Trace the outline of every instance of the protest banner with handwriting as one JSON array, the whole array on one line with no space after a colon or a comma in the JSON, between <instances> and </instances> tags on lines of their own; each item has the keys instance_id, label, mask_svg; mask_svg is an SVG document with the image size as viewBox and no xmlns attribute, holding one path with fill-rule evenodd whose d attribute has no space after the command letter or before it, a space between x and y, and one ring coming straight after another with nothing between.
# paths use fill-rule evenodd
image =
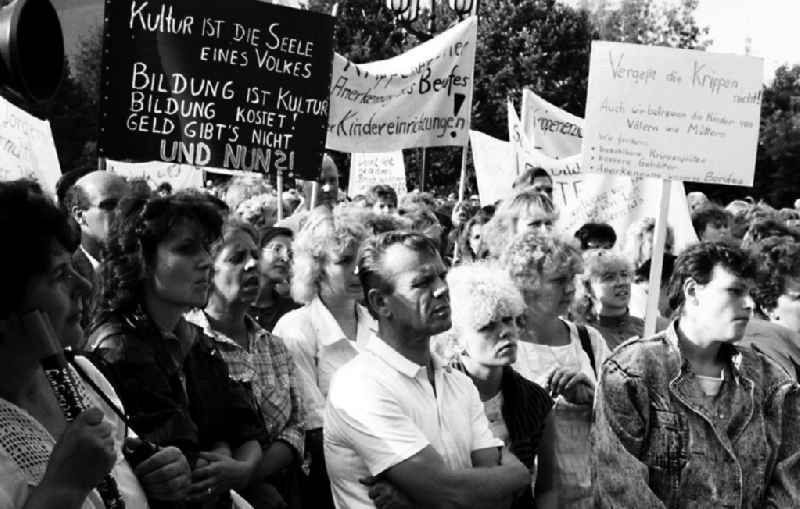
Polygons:
<instances>
[{"instance_id":1,"label":"protest banner with handwriting","mask_svg":"<svg viewBox=\"0 0 800 509\"><path fill-rule=\"evenodd\" d=\"M316 178L324 149L331 72L333 17L322 14L248 0L140 0L116 1L106 0L101 112L100 155L114 160L155 161L267 173L279 171L305 178Z\"/></svg>"},{"instance_id":2,"label":"protest banner with handwriting","mask_svg":"<svg viewBox=\"0 0 800 509\"><path fill-rule=\"evenodd\" d=\"M552 158L563 158L581 153L583 123L583 119L549 103L529 89L523 89L521 115L522 132L533 146Z\"/></svg>"},{"instance_id":3,"label":"protest banner with handwriting","mask_svg":"<svg viewBox=\"0 0 800 509\"><path fill-rule=\"evenodd\" d=\"M661 192L662 180L653 178L633 178L625 176L608 175L583 172L581 153L559 159L551 157L538 148L533 148L522 130L513 104L509 103L509 131L515 135L510 144L514 153L518 156L517 160L522 171L537 167L547 170L553 178L553 200L559 211L558 227L570 235L587 222L605 222L612 226L622 241L629 227L641 219L655 216L654 204L658 203ZM672 181L669 208L669 224L673 227L675 235L675 247L678 251L697 240L690 218L683 181ZM551 133L543 132L538 136L546 142ZM576 126L583 128L583 119L576 117Z\"/></svg>"},{"instance_id":4,"label":"protest banner with handwriting","mask_svg":"<svg viewBox=\"0 0 800 509\"><path fill-rule=\"evenodd\" d=\"M49 122L38 119L0 96L0 182L25 178L36 180L47 193L54 194L57 181L61 175L60 166Z\"/></svg>"},{"instance_id":5,"label":"protest banner with handwriting","mask_svg":"<svg viewBox=\"0 0 800 509\"><path fill-rule=\"evenodd\" d=\"M166 182L170 184L174 190L187 189L203 189L203 170L193 166L174 163L166 163L157 161L146 163L133 163L110 160L106 160L106 169L129 179L134 178L141 178L146 179L151 188L155 189L160 184Z\"/></svg>"},{"instance_id":6,"label":"protest banner with handwriting","mask_svg":"<svg viewBox=\"0 0 800 509\"><path fill-rule=\"evenodd\" d=\"M399 56L386 60L357 65L336 53L334 57L330 94L330 108L327 147L334 150L355 153L395 151L405 148L458 145L463 146L468 142L472 102L474 64L477 28L476 17L470 17L434 38Z\"/></svg>"},{"instance_id":7,"label":"protest banner with handwriting","mask_svg":"<svg viewBox=\"0 0 800 509\"><path fill-rule=\"evenodd\" d=\"M407 193L406 172L402 151L396 151L385 153L351 153L351 163L348 190L348 196L352 197L365 194L372 186L380 184L392 186L399 198Z\"/></svg>"},{"instance_id":8,"label":"protest banner with handwriting","mask_svg":"<svg viewBox=\"0 0 800 509\"><path fill-rule=\"evenodd\" d=\"M592 45L583 147L583 162L587 172L659 178L720 184L752 186L758 137L763 71L763 60L754 57L716 54L699 51L595 41Z\"/></svg>"}]
</instances>

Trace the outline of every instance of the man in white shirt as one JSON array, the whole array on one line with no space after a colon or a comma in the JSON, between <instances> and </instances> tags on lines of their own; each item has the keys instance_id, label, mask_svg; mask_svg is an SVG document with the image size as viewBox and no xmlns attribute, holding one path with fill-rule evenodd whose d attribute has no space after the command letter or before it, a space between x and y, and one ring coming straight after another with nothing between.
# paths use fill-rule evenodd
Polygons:
<instances>
[{"instance_id":1,"label":"man in white shirt","mask_svg":"<svg viewBox=\"0 0 800 509\"><path fill-rule=\"evenodd\" d=\"M336 506L341 509L371 508L393 499L410 507L499 508L508 507L516 494L529 482L529 472L510 452L501 451L502 442L493 438L476 389L466 376L441 364L431 356L429 345L431 336L449 329L451 324L448 291L444 280L446 268L431 240L417 233L389 232L366 241L360 256L358 270L369 309L378 322L378 333L360 354L337 372L330 386L324 424L326 463Z\"/></svg>"}]
</instances>

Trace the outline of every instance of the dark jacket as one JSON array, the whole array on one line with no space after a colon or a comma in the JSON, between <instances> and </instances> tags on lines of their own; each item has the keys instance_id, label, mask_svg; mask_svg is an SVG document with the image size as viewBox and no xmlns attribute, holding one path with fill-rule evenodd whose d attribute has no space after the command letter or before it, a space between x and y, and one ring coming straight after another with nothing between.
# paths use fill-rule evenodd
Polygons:
<instances>
[{"instance_id":1,"label":"dark jacket","mask_svg":"<svg viewBox=\"0 0 800 509\"><path fill-rule=\"evenodd\" d=\"M597 508L682 508L686 507L775 508L800 507L800 434L796 431L800 416L800 389L781 368L767 357L750 349L723 345L721 353L726 360L725 379L719 394L712 398L706 397L688 363L681 357L674 321L668 329L652 337L625 342L604 362L596 396L595 423L592 430L595 501Z\"/></svg>"},{"instance_id":2,"label":"dark jacket","mask_svg":"<svg viewBox=\"0 0 800 509\"><path fill-rule=\"evenodd\" d=\"M182 320L177 335L162 334L146 313L140 311L127 314L112 314L105 316L93 330L89 343L100 368L115 388L129 416L131 425L141 437L159 445L173 445L179 447L193 465L198 451L210 450L216 442L225 441L234 449L245 442L252 440L263 441L266 437L265 426L246 388L229 379L227 366L211 339L204 335L199 328Z\"/></svg>"}]
</instances>

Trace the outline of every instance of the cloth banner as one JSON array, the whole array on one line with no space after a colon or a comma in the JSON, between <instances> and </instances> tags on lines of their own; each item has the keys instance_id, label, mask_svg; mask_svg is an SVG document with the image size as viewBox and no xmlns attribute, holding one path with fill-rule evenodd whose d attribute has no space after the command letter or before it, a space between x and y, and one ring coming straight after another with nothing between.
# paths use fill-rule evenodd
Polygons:
<instances>
[{"instance_id":1,"label":"cloth banner","mask_svg":"<svg viewBox=\"0 0 800 509\"><path fill-rule=\"evenodd\" d=\"M496 201L507 198L512 193L512 185L516 175L515 170L514 154L510 143L495 138L478 131L470 131L471 150L481 206L493 205Z\"/></svg>"},{"instance_id":2,"label":"cloth banner","mask_svg":"<svg viewBox=\"0 0 800 509\"><path fill-rule=\"evenodd\" d=\"M474 63L477 29L477 17L470 17L434 38L399 56L386 60L357 65L338 54L334 55L331 85L327 148L350 153L387 152L408 148L440 146L464 146L468 141L472 104Z\"/></svg>"},{"instance_id":3,"label":"cloth banner","mask_svg":"<svg viewBox=\"0 0 800 509\"><path fill-rule=\"evenodd\" d=\"M543 151L532 147L523 132L513 104L509 103L509 132L516 134L511 144L521 171L534 167L540 167L551 173L554 188L553 199L559 211L558 228L571 236L585 222L604 222L610 224L615 230L621 245L630 226L646 217L656 217L655 207L659 202L662 183L660 179L617 176L583 172L581 153L560 159L547 156ZM669 225L675 230L675 253L698 240L691 223L683 182L673 180L668 219ZM578 118L577 127L583 128L583 120Z\"/></svg>"},{"instance_id":4,"label":"cloth banner","mask_svg":"<svg viewBox=\"0 0 800 509\"><path fill-rule=\"evenodd\" d=\"M389 185L394 189L398 197L405 195L407 191L405 166L402 151L396 151L385 153L351 153L351 164L348 189L348 196L352 197L365 194L371 187L377 184Z\"/></svg>"},{"instance_id":5,"label":"cloth banner","mask_svg":"<svg viewBox=\"0 0 800 509\"><path fill-rule=\"evenodd\" d=\"M202 170L190 165L173 164L160 162L134 163L106 160L106 166L107 170L123 176L128 179L139 178L145 178L152 189L164 182L169 183L174 190L187 189L202 189L204 186Z\"/></svg>"},{"instance_id":6,"label":"cloth banner","mask_svg":"<svg viewBox=\"0 0 800 509\"><path fill-rule=\"evenodd\" d=\"M59 162L49 122L41 120L14 105L0 96L0 182L25 178L36 180L44 191L54 196L56 184L61 175Z\"/></svg>"},{"instance_id":7,"label":"cloth banner","mask_svg":"<svg viewBox=\"0 0 800 509\"><path fill-rule=\"evenodd\" d=\"M701 51L595 41L591 50L583 150L583 163L587 172L733 185L752 186L753 182L760 121L760 109L762 92L763 60L755 57L708 53Z\"/></svg>"},{"instance_id":8,"label":"cloth banner","mask_svg":"<svg viewBox=\"0 0 800 509\"><path fill-rule=\"evenodd\" d=\"M532 145L548 156L556 158L562 158L581 153L583 119L549 103L529 89L523 89L521 115L522 131Z\"/></svg>"}]
</instances>

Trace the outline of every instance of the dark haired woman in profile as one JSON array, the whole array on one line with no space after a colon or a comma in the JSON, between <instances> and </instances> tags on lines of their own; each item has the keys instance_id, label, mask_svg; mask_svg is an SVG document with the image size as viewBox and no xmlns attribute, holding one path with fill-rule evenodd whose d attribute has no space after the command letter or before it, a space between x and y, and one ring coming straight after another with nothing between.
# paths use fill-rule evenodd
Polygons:
<instances>
[{"instance_id":1,"label":"dark haired woman in profile","mask_svg":"<svg viewBox=\"0 0 800 509\"><path fill-rule=\"evenodd\" d=\"M183 314L191 309L205 307L211 279L212 264L208 246L220 235L222 218L210 200L201 193L178 193L165 197L123 199L111 233L102 278L102 300L89 343L101 359L104 371L115 386L130 416L131 423L144 438L156 444L178 446L187 457L192 468L192 484L183 507L231 507L230 490L245 487L261 458L260 440L264 437L264 425L243 388L229 380L226 364L211 340L200 329L184 320Z\"/></svg>"}]
</instances>

